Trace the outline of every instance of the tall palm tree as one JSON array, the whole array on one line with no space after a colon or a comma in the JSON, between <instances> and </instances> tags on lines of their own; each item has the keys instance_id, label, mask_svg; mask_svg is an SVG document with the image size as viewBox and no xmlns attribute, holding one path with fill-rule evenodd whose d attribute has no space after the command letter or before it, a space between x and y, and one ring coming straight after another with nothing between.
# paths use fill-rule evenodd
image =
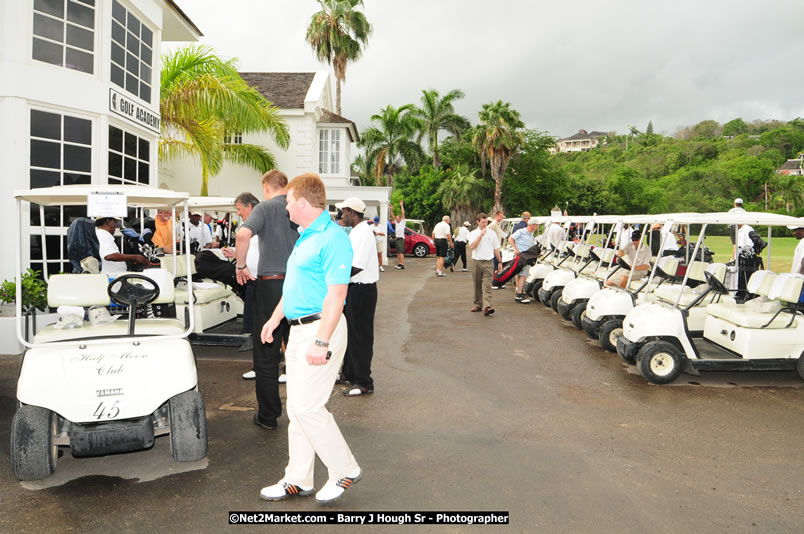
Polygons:
<instances>
[{"instance_id":1,"label":"tall palm tree","mask_svg":"<svg viewBox=\"0 0 804 534\"><path fill-rule=\"evenodd\" d=\"M790 214L791 208L797 210L804 202L804 180L801 176L791 175L777 175L773 185L774 189L774 196L778 197L784 205L786 213Z\"/></svg>"},{"instance_id":2,"label":"tall palm tree","mask_svg":"<svg viewBox=\"0 0 804 534\"><path fill-rule=\"evenodd\" d=\"M481 157L481 165L484 171L488 162L495 185L493 211L502 211L501 192L501 186L504 175L511 158L524 143L524 137L520 129L525 127L518 112L510 108L510 103L498 101L494 103L485 104L479 114L481 123L476 129L472 139L472 143L475 150Z\"/></svg>"},{"instance_id":3,"label":"tall palm tree","mask_svg":"<svg viewBox=\"0 0 804 534\"><path fill-rule=\"evenodd\" d=\"M393 174L402 169L402 161L409 166L418 165L423 156L421 146L412 140L421 125L418 120L413 114L414 105L409 104L396 108L390 105L371 117L372 122L376 122L378 126L373 126L361 133L358 145L365 149L366 158L372 163L379 184L384 176L386 185L393 185Z\"/></svg>"},{"instance_id":4,"label":"tall palm tree","mask_svg":"<svg viewBox=\"0 0 804 534\"><path fill-rule=\"evenodd\" d=\"M161 160L184 156L198 156L202 170L201 196L207 196L209 178L219 173L225 161L237 163L264 172L276 166L273 155L260 146L248 144L233 144L225 141L235 134L269 132L280 148L286 149L290 139L287 125L278 115L278 109L269 102L255 89L249 86L238 74L235 60L223 61L207 46L190 46L165 55L162 59L160 106L162 133L159 144L159 156Z\"/></svg>"},{"instance_id":5,"label":"tall palm tree","mask_svg":"<svg viewBox=\"0 0 804 534\"><path fill-rule=\"evenodd\" d=\"M372 27L362 12L356 10L357 5L363 6L363 0L317 0L323 10L313 14L307 30L306 40L314 50L317 59L333 66L336 79L336 113L341 116L341 83L346 79L346 67L348 62L357 60L362 55L362 46L367 44L368 38L372 32Z\"/></svg>"},{"instance_id":6,"label":"tall palm tree","mask_svg":"<svg viewBox=\"0 0 804 534\"><path fill-rule=\"evenodd\" d=\"M438 169L441 164L438 152L438 132L445 129L457 138L462 132L470 127L469 120L455 113L452 101L465 97L464 91L456 88L440 98L437 90L422 90L421 106L415 109L414 114L422 122L419 137L419 142L424 135L428 137L430 149L433 155L433 168Z\"/></svg>"},{"instance_id":7,"label":"tall palm tree","mask_svg":"<svg viewBox=\"0 0 804 534\"><path fill-rule=\"evenodd\" d=\"M463 221L471 221L476 210L482 203L484 196L484 182L475 176L475 170L470 171L468 165L462 164L451 171L439 187L437 193L445 209L449 210L453 219L459 224Z\"/></svg>"}]
</instances>

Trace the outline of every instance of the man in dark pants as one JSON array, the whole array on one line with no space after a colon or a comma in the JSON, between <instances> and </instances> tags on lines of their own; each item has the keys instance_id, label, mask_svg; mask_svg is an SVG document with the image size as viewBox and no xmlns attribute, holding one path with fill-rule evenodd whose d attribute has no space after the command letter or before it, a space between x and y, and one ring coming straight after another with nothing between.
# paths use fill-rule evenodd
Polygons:
<instances>
[{"instance_id":1,"label":"man in dark pants","mask_svg":"<svg viewBox=\"0 0 804 534\"><path fill-rule=\"evenodd\" d=\"M257 278L253 313L253 332L259 332L281 299L287 260L299 236L296 224L290 221L286 208L285 188L288 182L285 174L277 170L270 170L262 178L263 192L266 200L257 205L236 234L236 274L238 283L243 284ZM253 354L258 410L254 417L254 424L269 429L275 429L282 409L281 401L279 396L278 375L281 343L288 338L289 325L284 321L279 324L271 343L263 343L255 339ZM260 254L256 276L248 269L246 259L252 234L259 237Z\"/></svg>"},{"instance_id":2,"label":"man in dark pants","mask_svg":"<svg viewBox=\"0 0 804 534\"><path fill-rule=\"evenodd\" d=\"M335 206L342 211L342 219L345 225L352 227L349 237L353 252L351 275L344 312L347 323L348 340L342 372L345 379L354 386L344 392L345 396L358 396L373 393L374 385L371 375L371 363L373 356L374 330L374 321L377 299L377 282L379 278L379 266L374 244L374 236L370 226L363 220L366 204L358 198L352 197Z\"/></svg>"}]
</instances>

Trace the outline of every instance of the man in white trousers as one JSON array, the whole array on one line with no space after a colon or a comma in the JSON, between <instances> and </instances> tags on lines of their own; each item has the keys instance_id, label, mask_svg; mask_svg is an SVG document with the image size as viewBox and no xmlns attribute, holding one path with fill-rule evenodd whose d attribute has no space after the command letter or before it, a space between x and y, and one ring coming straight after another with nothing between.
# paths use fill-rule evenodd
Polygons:
<instances>
[{"instance_id":1,"label":"man in white trousers","mask_svg":"<svg viewBox=\"0 0 804 534\"><path fill-rule=\"evenodd\" d=\"M261 331L263 342L270 343L275 329L285 317L291 325L286 353L288 436L289 460L283 477L278 483L261 489L261 499L276 501L292 496L307 496L313 494L315 457L316 453L329 471L328 482L316 493L316 500L323 505L339 499L363 475L332 415L325 406L330 396L343 359L347 344L347 324L342 312L350 278L353 254L348 236L330 217L326 209L326 190L318 174L308 173L296 177L287 186L287 210L291 220L303 229L289 257L280 301Z\"/></svg>"}]
</instances>

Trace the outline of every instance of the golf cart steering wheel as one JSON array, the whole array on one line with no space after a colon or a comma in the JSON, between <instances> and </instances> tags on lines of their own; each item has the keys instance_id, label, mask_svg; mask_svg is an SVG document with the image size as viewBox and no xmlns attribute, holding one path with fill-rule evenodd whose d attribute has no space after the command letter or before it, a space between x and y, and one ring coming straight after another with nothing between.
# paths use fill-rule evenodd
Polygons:
<instances>
[{"instance_id":1,"label":"golf cart steering wheel","mask_svg":"<svg viewBox=\"0 0 804 534\"><path fill-rule=\"evenodd\" d=\"M160 292L158 284L151 279L145 276L137 274L127 274L116 278L108 285L107 292L112 300L118 303L133 306L150 303L159 297Z\"/></svg>"},{"instance_id":2,"label":"golf cart steering wheel","mask_svg":"<svg viewBox=\"0 0 804 534\"><path fill-rule=\"evenodd\" d=\"M724 284L711 273L708 271L704 272L705 279L708 285L715 293L722 294L728 294L729 290L725 286Z\"/></svg>"},{"instance_id":3,"label":"golf cart steering wheel","mask_svg":"<svg viewBox=\"0 0 804 534\"><path fill-rule=\"evenodd\" d=\"M631 268L628 264L622 257L618 257L617 262L618 265L624 269L629 270L631 270Z\"/></svg>"}]
</instances>

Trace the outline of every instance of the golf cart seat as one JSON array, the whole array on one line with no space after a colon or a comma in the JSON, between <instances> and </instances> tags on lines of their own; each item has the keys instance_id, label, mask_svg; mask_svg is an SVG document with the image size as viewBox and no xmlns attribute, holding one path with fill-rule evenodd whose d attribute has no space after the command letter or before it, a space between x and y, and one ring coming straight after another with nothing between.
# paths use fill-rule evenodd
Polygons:
<instances>
[{"instance_id":1,"label":"golf cart seat","mask_svg":"<svg viewBox=\"0 0 804 534\"><path fill-rule=\"evenodd\" d=\"M89 307L110 305L111 301L108 293L109 279L106 274L57 274L50 277L48 283L48 305L52 307L67 306ZM34 337L34 343L44 343L69 340L128 335L128 323L124 318L110 323L94 325L85 320L80 326L73 328L57 328L58 324L44 326ZM181 322L174 319L160 318L137 319L135 331L137 335L180 335L185 331ZM159 273L160 269L148 269L139 274L152 279L160 288L160 296L153 303L171 303L174 297L172 279Z\"/></svg>"},{"instance_id":2,"label":"golf cart seat","mask_svg":"<svg viewBox=\"0 0 804 534\"><path fill-rule=\"evenodd\" d=\"M804 286L804 277L790 273L778 275L771 274L763 276L772 281L761 283L758 291L768 290L768 300L777 303L775 311L771 306L766 312L757 306L746 304L737 306L711 305L706 308L708 314L741 327L748 328L782 329L787 328L796 328L799 320L793 316L791 306L797 306L801 298L802 290Z\"/></svg>"},{"instance_id":3,"label":"golf cart seat","mask_svg":"<svg viewBox=\"0 0 804 534\"><path fill-rule=\"evenodd\" d=\"M736 302L721 302L713 304L707 307L707 313L716 317L726 319L734 312L750 311L757 312L767 312L774 313L781 309L781 302L777 300L771 300L769 296L772 286L778 275L770 270L761 270L753 273L747 284L747 291L758 296L742 304L738 304Z\"/></svg>"},{"instance_id":4,"label":"golf cart seat","mask_svg":"<svg viewBox=\"0 0 804 534\"><path fill-rule=\"evenodd\" d=\"M716 263L708 264L701 262L694 262L690 268L689 273L689 279L701 283L694 288L686 287L681 288L677 285L665 286L658 287L655 291L655 295L658 299L668 303L675 304L681 290L682 293L679 305L686 308L702 295L709 288L706 284L705 272L709 272L716 278L722 282L725 278L727 268L725 264L721 263ZM719 296L713 293L705 300L704 305L712 302Z\"/></svg>"}]
</instances>

